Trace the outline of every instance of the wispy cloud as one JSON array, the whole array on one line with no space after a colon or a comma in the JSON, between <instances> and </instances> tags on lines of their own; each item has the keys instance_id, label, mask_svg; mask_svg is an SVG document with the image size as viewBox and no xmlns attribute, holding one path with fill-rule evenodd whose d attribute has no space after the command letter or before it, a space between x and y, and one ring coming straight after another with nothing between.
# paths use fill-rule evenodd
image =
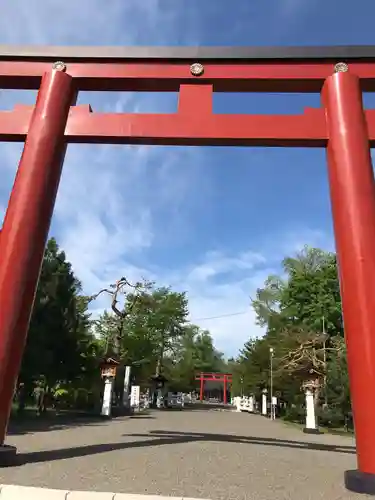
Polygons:
<instances>
[{"instance_id":1,"label":"wispy cloud","mask_svg":"<svg viewBox=\"0 0 375 500\"><path fill-rule=\"evenodd\" d=\"M281 257L307 243L325 244L324 232L280 228L280 233L249 245L239 243L234 250L229 241L197 241L193 229L204 213L214 210L214 204L223 201L215 199L215 187L209 167L213 161L208 149L188 148L89 146L69 146L51 231L66 251L87 293L94 293L124 274L134 280L144 276L189 292L191 318L211 330L220 349L233 356L247 338L261 333L249 304L249 299L270 272L276 272ZM247 23L241 29L238 17L233 25L227 23L227 15L234 15L231 3L220 1L220 21L225 24L225 33L214 29L212 8L203 6L202 1L148 0L112 0L104 5L100 0L65 1L51 0L14 0L3 5L0 21L0 43L70 45L142 45L185 44L198 45L210 35L210 43L249 43ZM90 103L94 110L118 112L173 112L176 108L176 96L126 93L82 93L80 102ZM2 180L0 187L0 213L4 211L22 146L0 144ZM303 3L296 0L283 0L270 12L264 12L268 27L272 21L276 33L279 16L288 14L288 22L302 11L297 11ZM0 107L10 109L15 102L34 103L35 92L6 92L0 93ZM244 0L239 11L245 14L256 24L248 0ZM102 297L92 306L98 310L108 305L106 297ZM237 312L244 314L216 319L206 319Z\"/></svg>"},{"instance_id":2,"label":"wispy cloud","mask_svg":"<svg viewBox=\"0 0 375 500\"><path fill-rule=\"evenodd\" d=\"M251 298L255 297L257 288L262 287L267 277L271 274L280 274L280 261L287 255L292 255L301 250L305 245L316 246L329 250L333 247L331 237L319 231L303 228L295 234L286 230L280 238L276 234L273 242L267 241L257 243L257 251L247 251L236 254L230 254L215 252L209 252L201 258L201 262L192 263L190 267L185 269L180 269L177 276L168 276L169 282L178 284L189 293L192 320L201 320L197 323L214 333L217 347L229 355L235 355L246 340L263 334L264 330L257 325L255 314L251 307Z\"/></svg>"}]
</instances>

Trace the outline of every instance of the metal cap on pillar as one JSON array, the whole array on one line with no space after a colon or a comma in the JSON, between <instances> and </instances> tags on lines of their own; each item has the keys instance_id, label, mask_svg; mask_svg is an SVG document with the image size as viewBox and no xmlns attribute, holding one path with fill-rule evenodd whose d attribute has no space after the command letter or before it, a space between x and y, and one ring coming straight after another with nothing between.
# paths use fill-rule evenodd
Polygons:
<instances>
[{"instance_id":1,"label":"metal cap on pillar","mask_svg":"<svg viewBox=\"0 0 375 500\"><path fill-rule=\"evenodd\" d=\"M55 61L52 66L53 70L65 72L67 68L65 63L62 61Z\"/></svg>"},{"instance_id":2,"label":"metal cap on pillar","mask_svg":"<svg viewBox=\"0 0 375 500\"><path fill-rule=\"evenodd\" d=\"M334 67L334 73L347 72L349 71L349 67L347 63L343 62L338 62Z\"/></svg>"},{"instance_id":3,"label":"metal cap on pillar","mask_svg":"<svg viewBox=\"0 0 375 500\"><path fill-rule=\"evenodd\" d=\"M195 63L190 66L190 71L193 76L198 76L196 77L203 75L204 71L204 67L202 64L198 63Z\"/></svg>"}]
</instances>

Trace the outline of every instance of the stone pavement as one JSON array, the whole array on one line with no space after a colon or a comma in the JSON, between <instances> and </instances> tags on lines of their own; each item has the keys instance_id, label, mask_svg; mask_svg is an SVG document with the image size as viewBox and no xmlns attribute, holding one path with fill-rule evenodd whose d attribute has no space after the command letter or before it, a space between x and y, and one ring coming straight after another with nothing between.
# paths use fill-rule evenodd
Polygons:
<instances>
[{"instance_id":1,"label":"stone pavement","mask_svg":"<svg viewBox=\"0 0 375 500\"><path fill-rule=\"evenodd\" d=\"M343 485L343 470L357 467L353 438L330 435L305 435L297 428L278 422L272 422L260 416L241 413L186 409L182 411L162 411L104 422L78 422L55 429L32 429L24 434L9 435L7 443L18 446L20 465L0 470L0 483L47 487L61 489L101 491L208 498L214 500L320 500L351 500L368 498L347 492Z\"/></svg>"}]
</instances>

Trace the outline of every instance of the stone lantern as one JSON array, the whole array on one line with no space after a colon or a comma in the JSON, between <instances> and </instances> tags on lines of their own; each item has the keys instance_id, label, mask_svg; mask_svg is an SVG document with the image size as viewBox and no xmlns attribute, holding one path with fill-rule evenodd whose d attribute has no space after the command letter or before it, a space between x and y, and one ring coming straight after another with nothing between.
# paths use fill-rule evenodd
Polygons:
<instances>
[{"instance_id":1,"label":"stone lantern","mask_svg":"<svg viewBox=\"0 0 375 500\"><path fill-rule=\"evenodd\" d=\"M101 413L102 416L109 417L111 416L112 404L112 395L117 368L120 363L113 358L108 357L103 360L100 366L101 370L101 376L104 381L104 386L103 399Z\"/></svg>"},{"instance_id":2,"label":"stone lantern","mask_svg":"<svg viewBox=\"0 0 375 500\"><path fill-rule=\"evenodd\" d=\"M164 387L166 383L168 380L164 375L160 374L155 374L150 377L152 382L153 390L153 395L151 405L158 408L163 408Z\"/></svg>"},{"instance_id":3,"label":"stone lantern","mask_svg":"<svg viewBox=\"0 0 375 500\"><path fill-rule=\"evenodd\" d=\"M267 389L263 389L262 392L262 402L261 411L263 416L267 416L267 393L268 393Z\"/></svg>"},{"instance_id":4,"label":"stone lantern","mask_svg":"<svg viewBox=\"0 0 375 500\"><path fill-rule=\"evenodd\" d=\"M304 433L313 434L320 434L321 432L318 427L317 420L315 404L315 392L319 389L320 385L318 378L314 380L306 380L302 385L305 394L306 414L305 427L303 430Z\"/></svg>"}]
</instances>

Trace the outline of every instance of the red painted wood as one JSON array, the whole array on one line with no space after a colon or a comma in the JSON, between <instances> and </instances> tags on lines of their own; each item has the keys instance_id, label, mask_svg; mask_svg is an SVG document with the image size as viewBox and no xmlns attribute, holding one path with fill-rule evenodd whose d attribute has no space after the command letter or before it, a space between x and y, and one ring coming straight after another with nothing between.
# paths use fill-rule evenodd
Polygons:
<instances>
[{"instance_id":1,"label":"red painted wood","mask_svg":"<svg viewBox=\"0 0 375 500\"><path fill-rule=\"evenodd\" d=\"M204 63L204 76L196 77L190 74L190 64L166 60L156 63L67 63L67 74L49 74L41 80L45 71L50 71L51 62L9 61L0 61L0 88L37 89L42 84L34 111L22 106L8 112L0 112L0 140L21 141L27 139L1 234L0 303L0 439L4 437L14 385L18 372L37 280L60 175L65 144L71 142L141 144L327 147L331 195L340 277L357 445L359 471L375 473L375 432L372 420L375 409L375 401L367 389L375 386L375 339L372 328L375 306L375 192L369 145L375 146L375 110L363 111L360 91L375 91L375 63L362 62L350 63L350 72L333 75L333 63L280 62L246 63ZM303 114L286 116L233 115L212 114L212 92L320 92L325 81L324 96L325 109L306 109ZM74 90L169 91L180 92L178 114L123 114L91 113L89 108L69 108L69 98ZM225 385L232 381L231 374L199 374L201 400L206 380L222 381Z\"/></svg>"},{"instance_id":2,"label":"red painted wood","mask_svg":"<svg viewBox=\"0 0 375 500\"><path fill-rule=\"evenodd\" d=\"M179 104L179 112L174 114L129 114L91 113L89 105L73 106L70 111L65 136L68 143L131 144L188 145L233 145L295 147L324 147L327 142L326 122L324 109L307 108L302 115L229 115L210 114L210 86L202 86L202 90L196 86L187 85L182 88ZM33 108L29 106L17 106L13 111L0 111L0 141L21 142L25 140ZM375 146L375 110L366 110L366 117L369 133L370 146ZM194 106L195 97L202 108L202 114L199 107Z\"/></svg>"},{"instance_id":3,"label":"red painted wood","mask_svg":"<svg viewBox=\"0 0 375 500\"><path fill-rule=\"evenodd\" d=\"M279 115L239 115L199 114L199 108L196 108L196 114L185 110L181 101L182 111L175 114L134 114L86 113L78 107L71 109L66 129L67 142L74 143L125 144L193 145L241 145L256 146L323 147L326 143L327 137L324 110L308 108L304 114L287 116ZM32 111L19 109L12 112L6 111L0 112L0 141L23 141L27 132L27 125Z\"/></svg>"},{"instance_id":4,"label":"red painted wood","mask_svg":"<svg viewBox=\"0 0 375 500\"><path fill-rule=\"evenodd\" d=\"M231 383L232 379L232 375L231 374L213 373L203 373L201 374L196 376L195 378L196 380L213 381L223 382L225 380L224 379Z\"/></svg>"},{"instance_id":5,"label":"red painted wood","mask_svg":"<svg viewBox=\"0 0 375 500\"><path fill-rule=\"evenodd\" d=\"M204 393L204 381L203 377L200 377L200 401L203 401Z\"/></svg>"},{"instance_id":6,"label":"red painted wood","mask_svg":"<svg viewBox=\"0 0 375 500\"><path fill-rule=\"evenodd\" d=\"M199 85L187 84L182 84L179 91L178 114L183 117L191 123L194 119L198 122L202 116L210 116L213 112L213 86L200 84Z\"/></svg>"},{"instance_id":7,"label":"red painted wood","mask_svg":"<svg viewBox=\"0 0 375 500\"><path fill-rule=\"evenodd\" d=\"M67 127L66 132L70 142L115 143L181 145L241 145L264 146L324 146L326 142L326 132L325 119L323 110L308 109L304 114L291 116L259 115L218 115L200 114L198 107L195 114L115 114L93 113L86 116L82 114L70 118Z\"/></svg>"},{"instance_id":8,"label":"red painted wood","mask_svg":"<svg viewBox=\"0 0 375 500\"><path fill-rule=\"evenodd\" d=\"M375 287L375 201L374 176L368 143L368 134L362 102L362 97L358 78L348 72L336 74L328 78L323 91L323 97L327 112L327 119L329 134L328 151L328 169L341 290L353 415L355 424L358 467L361 472L375 474L375 428L374 424L375 400L372 396L372 389L375 385Z\"/></svg>"},{"instance_id":9,"label":"red painted wood","mask_svg":"<svg viewBox=\"0 0 375 500\"><path fill-rule=\"evenodd\" d=\"M36 105L32 114L27 138L16 176L1 233L0 253L1 257L0 274L0 445L4 442L10 410L25 343L35 294L61 173L65 152L64 130L70 106L74 97L74 86L72 78L64 73L51 71L44 75L38 95Z\"/></svg>"},{"instance_id":10,"label":"red painted wood","mask_svg":"<svg viewBox=\"0 0 375 500\"><path fill-rule=\"evenodd\" d=\"M192 82L199 82L213 85L214 91L219 92L241 92L245 91L260 92L320 92L325 79L333 73L333 66L332 62L322 63L304 63L300 61L276 64L271 61L264 63L204 64L205 71L202 77L196 77L190 74L190 65L186 63L106 63L102 62L90 63L67 63L67 71L74 79L78 89L83 90L164 91L178 91L180 84ZM0 88L13 88L38 89L43 73L51 68L51 62L4 61L0 61ZM362 88L367 91L375 91L375 63L350 63L350 70L361 79Z\"/></svg>"},{"instance_id":11,"label":"red painted wood","mask_svg":"<svg viewBox=\"0 0 375 500\"><path fill-rule=\"evenodd\" d=\"M202 374L196 375L195 380L200 380L200 401L203 401L204 393L204 382L208 381L223 382L223 400L224 404L227 404L227 384L232 382L232 374L214 373L200 373Z\"/></svg>"}]
</instances>

